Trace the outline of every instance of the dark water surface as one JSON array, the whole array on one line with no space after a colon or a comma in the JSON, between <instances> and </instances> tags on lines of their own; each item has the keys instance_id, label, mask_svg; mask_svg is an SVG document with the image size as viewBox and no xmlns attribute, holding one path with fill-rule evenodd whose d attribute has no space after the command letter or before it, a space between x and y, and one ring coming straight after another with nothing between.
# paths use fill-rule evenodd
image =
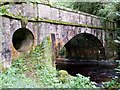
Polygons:
<instances>
[{"instance_id":1,"label":"dark water surface","mask_svg":"<svg viewBox=\"0 0 120 90\"><path fill-rule=\"evenodd\" d=\"M117 76L117 74L115 70L116 66L117 68L117 63L115 61L101 60L100 61L96 60L81 60L71 59L57 58L56 63L56 68L60 70L64 70L68 71L69 74L74 76L79 73L83 75L88 77L89 76L91 80L97 82L97 83L110 81L110 80L116 76Z\"/></svg>"}]
</instances>

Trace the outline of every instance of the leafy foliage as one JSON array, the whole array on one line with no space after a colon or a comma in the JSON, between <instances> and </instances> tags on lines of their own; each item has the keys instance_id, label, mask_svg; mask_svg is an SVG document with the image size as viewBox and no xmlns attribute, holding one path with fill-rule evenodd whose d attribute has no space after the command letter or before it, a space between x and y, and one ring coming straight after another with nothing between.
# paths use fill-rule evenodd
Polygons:
<instances>
[{"instance_id":1,"label":"leafy foliage","mask_svg":"<svg viewBox=\"0 0 120 90\"><path fill-rule=\"evenodd\" d=\"M0 6L0 15L5 15L3 14L8 13L7 11L8 5L7 7L3 6Z\"/></svg>"},{"instance_id":2,"label":"leafy foliage","mask_svg":"<svg viewBox=\"0 0 120 90\"><path fill-rule=\"evenodd\" d=\"M24 74L20 74L16 71L19 69L15 68L10 68L4 73L0 74L0 88L22 88L20 87L25 88L31 88L38 87L38 86L35 82L35 81L29 78L25 77L25 75Z\"/></svg>"},{"instance_id":3,"label":"leafy foliage","mask_svg":"<svg viewBox=\"0 0 120 90\"><path fill-rule=\"evenodd\" d=\"M120 82L119 82L115 79L114 79L109 82L105 83L105 87L108 88L120 88Z\"/></svg>"},{"instance_id":4,"label":"leafy foliage","mask_svg":"<svg viewBox=\"0 0 120 90\"><path fill-rule=\"evenodd\" d=\"M71 2L68 0L59 0L59 2L56 2L52 5L67 7L65 8L70 8L74 10L81 11L92 14L96 15L98 13L99 9L101 9L103 7L103 3L97 2L79 2L75 1L77 2L71 1Z\"/></svg>"},{"instance_id":5,"label":"leafy foliage","mask_svg":"<svg viewBox=\"0 0 120 90\"><path fill-rule=\"evenodd\" d=\"M62 77L62 81L61 79L59 75L58 76L58 72L51 64L51 55L50 51L51 43L49 38L45 38L41 44L42 45L37 46L35 49L30 52L30 54L24 57L21 57L13 61L12 66L6 71L1 74L0 75L0 88L10 88L14 87L19 88L33 88L37 87L46 88L95 88L96 86L92 83L88 77L85 77L79 74L78 73L77 77L70 76L68 73L67 76ZM64 82L63 83L63 78L66 81ZM47 54L47 56L43 55L46 54ZM66 71L65 71L66 73L68 72ZM43 52L45 51L46 53Z\"/></svg>"},{"instance_id":6,"label":"leafy foliage","mask_svg":"<svg viewBox=\"0 0 120 90\"><path fill-rule=\"evenodd\" d=\"M104 8L99 9L98 13L97 14L97 15L108 18L112 20L116 18L117 18L117 13L116 15L117 9L117 4L113 2L112 3L108 3L103 5Z\"/></svg>"},{"instance_id":7,"label":"leafy foliage","mask_svg":"<svg viewBox=\"0 0 120 90\"><path fill-rule=\"evenodd\" d=\"M120 28L117 28L116 33L117 34L115 42L117 43L117 49L118 59L120 59Z\"/></svg>"}]
</instances>

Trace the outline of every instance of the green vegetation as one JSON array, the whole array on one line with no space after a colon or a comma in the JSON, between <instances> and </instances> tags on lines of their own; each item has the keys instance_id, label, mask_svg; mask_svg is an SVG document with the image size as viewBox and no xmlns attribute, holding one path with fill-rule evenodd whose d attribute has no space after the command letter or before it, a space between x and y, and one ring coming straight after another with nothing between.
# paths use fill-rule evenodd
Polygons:
<instances>
[{"instance_id":1,"label":"green vegetation","mask_svg":"<svg viewBox=\"0 0 120 90\"><path fill-rule=\"evenodd\" d=\"M41 44L34 49L27 55L23 57L21 57L17 59L12 62L12 66L8 69L2 73L0 75L0 88L39 88L37 87L42 88L98 88L94 85L97 83L90 81L89 77L86 77L80 74L78 74L75 76L74 77L68 74L68 72L64 70L57 71L52 65L51 51L50 46L51 48L51 43L49 38L45 38ZM104 87L110 87L112 88L116 86L116 87L120 87L119 83L117 81L113 80L111 82L105 83ZM44 55L45 54L47 55Z\"/></svg>"},{"instance_id":2,"label":"green vegetation","mask_svg":"<svg viewBox=\"0 0 120 90\"><path fill-rule=\"evenodd\" d=\"M115 78L108 82L104 83L104 87L109 88L120 88L120 78L119 77L115 77ZM117 60L118 64L118 67L114 70L118 71L116 72L120 74L120 60Z\"/></svg>"},{"instance_id":3,"label":"green vegetation","mask_svg":"<svg viewBox=\"0 0 120 90\"><path fill-rule=\"evenodd\" d=\"M12 65L11 67L1 73L0 74L0 88L38 88L36 87L45 88L97 88L95 85L96 83L90 81L89 77L82 76L81 74L78 74L74 77L68 74L68 72L64 70L57 71L52 65L51 41L48 37L46 38L44 38L43 42L34 49L27 55L23 57L20 57L14 60L13 59ZM119 3L115 2L111 3L86 3L70 2L67 4L66 2L62 2L58 4L63 6L77 10L80 10L89 13L105 17L114 20L112 19L116 19L119 20L120 14ZM102 29L102 27L87 26L82 24L77 24L65 22L60 22L53 20L48 20L40 19L40 21L53 23L60 24L78 26L87 27L91 28ZM120 80L117 78L116 78L112 80L111 81L104 84L104 87L109 88L120 88ZM4 15L9 14L13 17L16 17L6 11L7 7L3 6L0 6L0 15ZM45 3L50 3L49 0L25 0L28 2L36 2L41 3L42 1ZM112 40L111 38L108 42L110 43L113 50L115 50L116 49L115 44ZM115 42L120 46L119 41L120 43L120 40L119 35L118 35ZM62 55L66 54L65 53L65 49L62 49L60 53ZM0 69L3 68L2 63L1 61L0 64ZM120 63L118 69L117 67L118 73L120 70ZM120 51L118 48L118 53L120 53ZM117 32L119 32L120 30L119 28ZM21 17L17 16L20 17L17 19L21 19ZM56 4L51 3L54 5Z\"/></svg>"},{"instance_id":4,"label":"green vegetation","mask_svg":"<svg viewBox=\"0 0 120 90\"><path fill-rule=\"evenodd\" d=\"M79 74L78 73L76 77L71 76L66 72L68 71L60 70L62 71L58 71L52 66L51 49L51 43L49 38L45 38L41 44L34 49L27 55L23 57L21 57L15 60L13 60L12 65L11 67L2 73L0 75L0 88L33 88L37 87L44 88L96 88L95 83L90 81L90 79Z\"/></svg>"},{"instance_id":5,"label":"green vegetation","mask_svg":"<svg viewBox=\"0 0 120 90\"><path fill-rule=\"evenodd\" d=\"M120 59L120 28L117 28L116 32L117 36L116 34L116 40L113 41L116 42L117 46L117 50L116 51L118 55L118 59Z\"/></svg>"}]
</instances>

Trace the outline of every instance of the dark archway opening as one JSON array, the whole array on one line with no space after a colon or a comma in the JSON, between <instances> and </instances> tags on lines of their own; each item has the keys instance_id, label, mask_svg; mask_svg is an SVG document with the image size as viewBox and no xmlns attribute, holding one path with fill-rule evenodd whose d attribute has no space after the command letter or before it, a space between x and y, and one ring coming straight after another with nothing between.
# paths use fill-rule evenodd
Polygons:
<instances>
[{"instance_id":1,"label":"dark archway opening","mask_svg":"<svg viewBox=\"0 0 120 90\"><path fill-rule=\"evenodd\" d=\"M19 29L15 31L12 38L12 42L14 47L17 51L22 52L30 50L30 48L31 48L34 41L34 37L32 33L29 29L25 28L19 28Z\"/></svg>"},{"instance_id":2,"label":"dark archway opening","mask_svg":"<svg viewBox=\"0 0 120 90\"><path fill-rule=\"evenodd\" d=\"M83 33L81 34L79 34L74 37L69 41L67 41L69 42L65 44L66 52L66 58L74 59L89 60L100 60L104 59L105 61L105 50L102 44L99 39L91 34Z\"/></svg>"},{"instance_id":3,"label":"dark archway opening","mask_svg":"<svg viewBox=\"0 0 120 90\"><path fill-rule=\"evenodd\" d=\"M114 67L113 63L111 63L106 61L105 50L102 44L98 38L91 34L83 33L81 34L79 34L74 37L69 41L65 44L64 48L60 51L60 57L66 57L64 58L57 58L56 63L56 68L60 70L67 70L69 74L74 75L75 75L79 73L85 76L90 76L91 80L98 82L101 81L106 81L110 79L111 77L110 78L111 73L111 69L109 69Z\"/></svg>"}]
</instances>

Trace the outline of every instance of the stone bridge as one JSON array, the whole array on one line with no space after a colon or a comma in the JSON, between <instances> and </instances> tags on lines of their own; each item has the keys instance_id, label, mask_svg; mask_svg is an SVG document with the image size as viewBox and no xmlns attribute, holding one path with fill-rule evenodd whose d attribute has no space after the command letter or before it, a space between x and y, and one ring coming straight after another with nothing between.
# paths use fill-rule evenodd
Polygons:
<instances>
[{"instance_id":1,"label":"stone bridge","mask_svg":"<svg viewBox=\"0 0 120 90\"><path fill-rule=\"evenodd\" d=\"M89 58L90 59L101 59L110 58L110 54L112 56L114 55L114 51L109 44L113 42L108 42L115 38L115 30L116 26L115 22L99 17L93 15L78 11L74 11L69 9L65 9L51 6L51 5L39 3L24 3L8 4L6 3L2 6L5 6L7 11L8 12L0 16L0 60L4 61L5 66L10 64L11 60L25 53L28 53L32 47L38 46L45 36L49 36L52 42L53 53L57 56L55 57L60 57L59 52L64 46L66 49L68 59L69 58L77 58L79 57L83 59Z\"/></svg>"}]
</instances>

